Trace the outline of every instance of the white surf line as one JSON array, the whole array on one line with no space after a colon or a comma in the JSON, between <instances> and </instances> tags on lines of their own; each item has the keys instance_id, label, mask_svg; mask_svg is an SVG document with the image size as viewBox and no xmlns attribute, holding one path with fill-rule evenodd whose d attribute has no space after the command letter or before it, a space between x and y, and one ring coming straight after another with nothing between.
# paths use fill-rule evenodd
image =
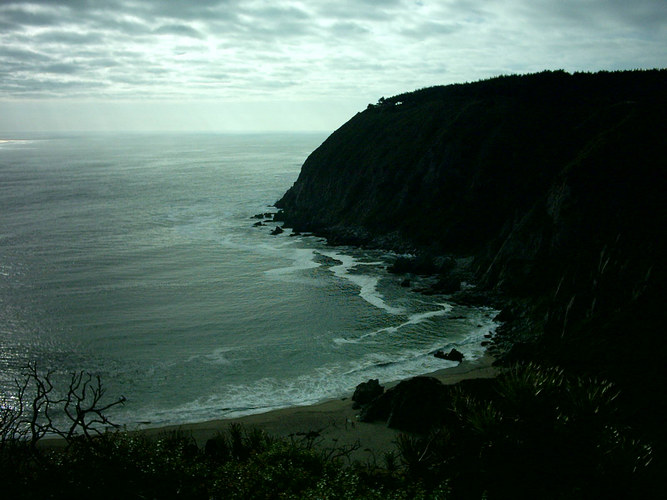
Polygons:
<instances>
[{"instance_id":1,"label":"white surf line","mask_svg":"<svg viewBox=\"0 0 667 500\"><path fill-rule=\"evenodd\" d=\"M293 248L291 242L283 243L275 243L271 245L264 243L253 245L236 241L234 238L226 237L218 240L221 245L227 247L247 251L265 256L291 260L294 261L292 265L271 269L264 271L265 274L271 276L281 276L304 270L320 267L322 265L315 261L316 251L312 249L304 248Z\"/></svg>"},{"instance_id":2,"label":"white surf line","mask_svg":"<svg viewBox=\"0 0 667 500\"><path fill-rule=\"evenodd\" d=\"M265 271L265 274L272 276L278 276L292 273L298 271L316 268L322 266L314 260L316 252L311 249L300 249L298 248L293 250L290 255L286 255L284 256L294 261L294 265L272 269Z\"/></svg>"},{"instance_id":3,"label":"white surf line","mask_svg":"<svg viewBox=\"0 0 667 500\"><path fill-rule=\"evenodd\" d=\"M370 337L374 337L382 332L393 333L397 332L399 328L404 325L400 325L398 326L394 326L384 327L369 333L364 334L359 337L355 338L351 338L339 337L331 340L336 344L357 344L363 341L363 339Z\"/></svg>"},{"instance_id":4,"label":"white surf line","mask_svg":"<svg viewBox=\"0 0 667 500\"><path fill-rule=\"evenodd\" d=\"M445 303L438 303L437 305L444 307L438 310L412 314L408 318L408 320L397 326L387 327L371 332L365 334L359 337L359 340L370 337L374 337L380 333L385 331L393 333L400 329L410 325L417 324L434 317L442 316L448 313L453 309L452 305Z\"/></svg>"},{"instance_id":5,"label":"white surf line","mask_svg":"<svg viewBox=\"0 0 667 500\"><path fill-rule=\"evenodd\" d=\"M374 337L384 332L389 333L395 333L399 330L407 326L420 323L428 319L448 314L453 308L452 304L444 303L437 303L436 305L441 306L442 309L413 314L408 316L408 320L396 326L392 326L384 327L362 335L356 338L339 338L333 339L333 343L340 344L359 343L365 339Z\"/></svg>"},{"instance_id":6,"label":"white surf line","mask_svg":"<svg viewBox=\"0 0 667 500\"><path fill-rule=\"evenodd\" d=\"M386 303L381 295L377 290L378 278L366 275L356 274L349 273L350 269L358 265L364 265L351 256L342 254L335 252L327 252L319 251L320 254L341 262L341 264L331 266L330 269L336 277L347 280L358 286L360 289L359 296L368 303L391 314L398 315L405 314L404 308L390 306Z\"/></svg>"}]
</instances>

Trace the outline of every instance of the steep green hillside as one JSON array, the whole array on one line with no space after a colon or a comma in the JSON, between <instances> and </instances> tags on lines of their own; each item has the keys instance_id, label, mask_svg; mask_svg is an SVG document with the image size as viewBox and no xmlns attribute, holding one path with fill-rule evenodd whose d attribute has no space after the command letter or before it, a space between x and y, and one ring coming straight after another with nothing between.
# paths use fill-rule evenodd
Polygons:
<instances>
[{"instance_id":1,"label":"steep green hillside","mask_svg":"<svg viewBox=\"0 0 667 500\"><path fill-rule=\"evenodd\" d=\"M569 75L563 72L547 72L534 75L505 77L469 84L430 88L389 98L357 115L335 132L308 158L296 183L277 204L285 209L288 223L298 228L316 230L340 238L406 248L433 245L446 251L465 254L478 251L502 231L504 225L519 213L530 209L568 164L586 154L599 137L630 118L642 122L644 112L659 123L664 116L666 71Z\"/></svg>"},{"instance_id":2,"label":"steep green hillside","mask_svg":"<svg viewBox=\"0 0 667 500\"><path fill-rule=\"evenodd\" d=\"M436 255L473 256L467 271L482 289L500 293L508 301L501 317L507 322L495 342L502 359L536 359L611 378L626 388L624 396L644 421L664 419L665 346L664 269L667 177L667 70L572 75L562 72L503 77L469 84L435 87L380 100L335 131L307 160L297 181L278 203L288 226L327 235L332 241L371 245Z\"/></svg>"}]
</instances>

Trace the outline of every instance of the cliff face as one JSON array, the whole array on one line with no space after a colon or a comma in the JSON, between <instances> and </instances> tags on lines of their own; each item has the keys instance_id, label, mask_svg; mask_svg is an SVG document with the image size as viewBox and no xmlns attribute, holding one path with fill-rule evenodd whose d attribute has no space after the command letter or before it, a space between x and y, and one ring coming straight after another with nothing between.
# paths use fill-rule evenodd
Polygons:
<instances>
[{"instance_id":1,"label":"cliff face","mask_svg":"<svg viewBox=\"0 0 667 500\"><path fill-rule=\"evenodd\" d=\"M655 122L661 111L654 108L658 95L664 105L665 72L571 75L557 72L517 77L507 77L470 84L431 88L390 98L358 114L334 133L308 158L296 183L276 205L284 209L287 223L300 229L317 231L339 239L402 248L432 248L460 254L476 254L542 199L566 167L575 162L615 127L630 119L641 123L647 112Z\"/></svg>"},{"instance_id":2,"label":"cliff face","mask_svg":"<svg viewBox=\"0 0 667 500\"><path fill-rule=\"evenodd\" d=\"M474 257L470 269L481 285L529 303L530 338L513 338L515 354L524 351L581 366L597 357L604 373L618 373L614 365L635 357L644 357L644 363L658 362L655 347L665 348L661 287L666 282L662 259L665 254L667 137L667 70L569 75L561 72L505 77L469 84L429 88L383 100L355 116L333 134L305 161L299 179L277 204L288 226L326 235L335 242L365 244L397 249Z\"/></svg>"}]
</instances>

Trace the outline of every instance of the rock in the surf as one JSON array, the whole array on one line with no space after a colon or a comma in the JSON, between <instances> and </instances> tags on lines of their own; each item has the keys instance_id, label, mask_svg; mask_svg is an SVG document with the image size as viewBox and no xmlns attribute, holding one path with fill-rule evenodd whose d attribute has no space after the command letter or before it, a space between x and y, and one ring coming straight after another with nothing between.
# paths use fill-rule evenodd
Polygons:
<instances>
[{"instance_id":1,"label":"rock in the surf","mask_svg":"<svg viewBox=\"0 0 667 500\"><path fill-rule=\"evenodd\" d=\"M446 353L441 350L436 351L433 355L437 358L458 362L462 362L465 356L461 352L454 348L452 348L450 352Z\"/></svg>"}]
</instances>

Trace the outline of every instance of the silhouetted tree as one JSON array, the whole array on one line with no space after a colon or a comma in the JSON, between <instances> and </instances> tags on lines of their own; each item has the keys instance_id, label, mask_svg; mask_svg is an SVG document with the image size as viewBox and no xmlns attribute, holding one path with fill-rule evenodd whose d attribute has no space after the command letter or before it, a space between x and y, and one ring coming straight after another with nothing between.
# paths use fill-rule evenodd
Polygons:
<instances>
[{"instance_id":1,"label":"silhouetted tree","mask_svg":"<svg viewBox=\"0 0 667 500\"><path fill-rule=\"evenodd\" d=\"M119 427L110 421L104 413L111 408L124 403L126 398L121 397L109 403L103 403L105 392L100 377L83 371L72 373L66 390L59 395L52 379L53 372L40 373L35 363L29 363L24 369L22 381L16 380L16 391L12 398L6 394L0 404L0 452L8 445L27 441L33 450L38 441L48 434L58 435L70 442L73 438L82 435L89 440L96 435L100 435L107 427ZM58 424L57 415L64 416L64 423Z\"/></svg>"}]
</instances>

